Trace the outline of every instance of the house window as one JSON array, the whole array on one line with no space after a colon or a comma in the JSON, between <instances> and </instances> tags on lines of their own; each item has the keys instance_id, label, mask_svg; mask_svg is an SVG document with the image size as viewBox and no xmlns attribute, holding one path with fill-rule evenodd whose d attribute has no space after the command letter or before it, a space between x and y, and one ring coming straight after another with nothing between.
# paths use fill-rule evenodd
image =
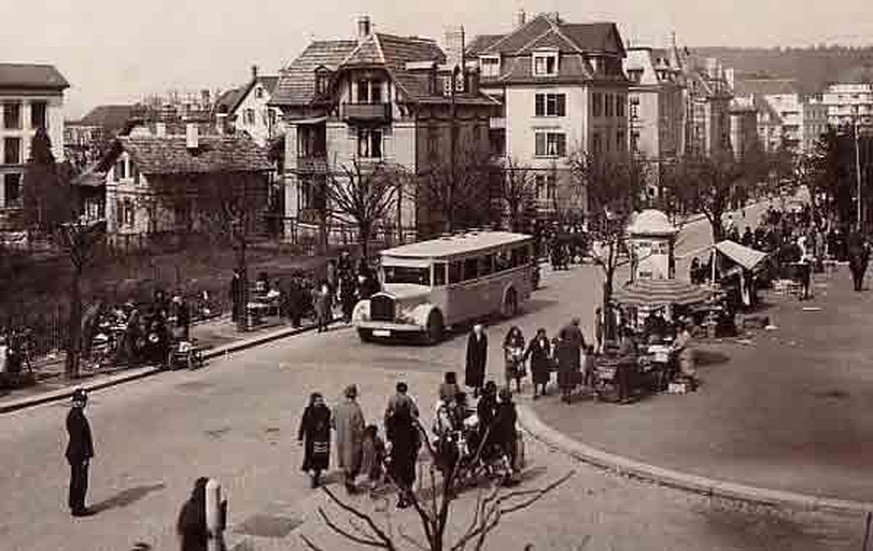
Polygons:
<instances>
[{"instance_id":1,"label":"house window","mask_svg":"<svg viewBox=\"0 0 873 551\"><path fill-rule=\"evenodd\" d=\"M323 74L317 74L316 77L316 91L318 95L323 95L327 93L327 89L328 79L327 75Z\"/></svg>"},{"instance_id":2,"label":"house window","mask_svg":"<svg viewBox=\"0 0 873 551\"><path fill-rule=\"evenodd\" d=\"M358 156L362 158L382 158L382 131L377 129L362 128L358 130Z\"/></svg>"},{"instance_id":3,"label":"house window","mask_svg":"<svg viewBox=\"0 0 873 551\"><path fill-rule=\"evenodd\" d=\"M480 60L481 76L487 78L499 77L500 71L500 58L495 56L491 56L489 57L481 57Z\"/></svg>"},{"instance_id":4,"label":"house window","mask_svg":"<svg viewBox=\"0 0 873 551\"><path fill-rule=\"evenodd\" d=\"M433 160L438 157L439 145L439 134L437 128L430 128L428 132L427 141L427 155L429 159Z\"/></svg>"},{"instance_id":5,"label":"house window","mask_svg":"<svg viewBox=\"0 0 873 551\"><path fill-rule=\"evenodd\" d=\"M566 137L564 133L552 132L537 132L535 136L535 155L538 157L562 157L566 156Z\"/></svg>"},{"instance_id":6,"label":"house window","mask_svg":"<svg viewBox=\"0 0 873 551\"><path fill-rule=\"evenodd\" d=\"M122 180L127 177L126 170L126 164L123 159L119 159L115 164L114 171L115 181L117 182Z\"/></svg>"},{"instance_id":7,"label":"house window","mask_svg":"<svg viewBox=\"0 0 873 551\"><path fill-rule=\"evenodd\" d=\"M592 150L594 153L598 153L602 152L603 148L603 142L601 134L597 132L595 132L592 137Z\"/></svg>"},{"instance_id":8,"label":"house window","mask_svg":"<svg viewBox=\"0 0 873 551\"><path fill-rule=\"evenodd\" d=\"M31 128L47 128L47 104L43 101L35 101L31 103Z\"/></svg>"},{"instance_id":9,"label":"house window","mask_svg":"<svg viewBox=\"0 0 873 551\"><path fill-rule=\"evenodd\" d=\"M535 196L537 200L545 200L545 179L544 175L538 174L535 177Z\"/></svg>"},{"instance_id":10,"label":"house window","mask_svg":"<svg viewBox=\"0 0 873 551\"><path fill-rule=\"evenodd\" d=\"M380 81L371 81L370 86L370 103L382 103L382 85Z\"/></svg>"},{"instance_id":11,"label":"house window","mask_svg":"<svg viewBox=\"0 0 873 551\"><path fill-rule=\"evenodd\" d=\"M551 201L555 199L556 195L556 176L553 174L537 174L535 177L535 187L536 199L543 201Z\"/></svg>"},{"instance_id":12,"label":"house window","mask_svg":"<svg viewBox=\"0 0 873 551\"><path fill-rule=\"evenodd\" d=\"M255 90L255 97L258 99L262 99L264 94L264 90L261 86L257 86Z\"/></svg>"},{"instance_id":13,"label":"house window","mask_svg":"<svg viewBox=\"0 0 873 551\"><path fill-rule=\"evenodd\" d=\"M627 145L626 141L627 139L625 131L621 129L617 131L616 138L616 151L623 152L627 150Z\"/></svg>"},{"instance_id":14,"label":"house window","mask_svg":"<svg viewBox=\"0 0 873 551\"><path fill-rule=\"evenodd\" d=\"M613 101L614 97L612 94L604 94L604 100L605 104L604 117L612 117L614 113L614 105Z\"/></svg>"},{"instance_id":15,"label":"house window","mask_svg":"<svg viewBox=\"0 0 873 551\"><path fill-rule=\"evenodd\" d=\"M554 76L558 74L558 52L551 52L549 53L537 53L533 54L534 66L534 74L537 76Z\"/></svg>"},{"instance_id":16,"label":"house window","mask_svg":"<svg viewBox=\"0 0 873 551\"><path fill-rule=\"evenodd\" d=\"M356 102L360 104L378 103L382 103L382 82L377 80L370 80L362 79L357 81L356 86L357 95Z\"/></svg>"},{"instance_id":17,"label":"house window","mask_svg":"<svg viewBox=\"0 0 873 551\"><path fill-rule=\"evenodd\" d=\"M244 112L244 123L247 125L255 125L255 110L252 108L247 108Z\"/></svg>"},{"instance_id":18,"label":"house window","mask_svg":"<svg viewBox=\"0 0 873 551\"><path fill-rule=\"evenodd\" d=\"M591 109L591 115L594 119L603 116L603 94L596 92L592 94Z\"/></svg>"},{"instance_id":19,"label":"house window","mask_svg":"<svg viewBox=\"0 0 873 551\"><path fill-rule=\"evenodd\" d=\"M632 131L630 136L630 140L631 152L636 153L639 151L639 145L640 133L636 131Z\"/></svg>"},{"instance_id":20,"label":"house window","mask_svg":"<svg viewBox=\"0 0 873 551\"><path fill-rule=\"evenodd\" d=\"M565 116L566 110L566 94L541 93L535 95L535 115L539 117L549 116L552 117L561 117Z\"/></svg>"},{"instance_id":21,"label":"house window","mask_svg":"<svg viewBox=\"0 0 873 551\"><path fill-rule=\"evenodd\" d=\"M21 175L16 173L14 174L5 174L3 179L5 203L5 207L19 206L21 201Z\"/></svg>"},{"instance_id":22,"label":"house window","mask_svg":"<svg viewBox=\"0 0 873 551\"><path fill-rule=\"evenodd\" d=\"M635 120L639 118L639 107L640 101L639 97L633 96L629 99L630 103L630 119Z\"/></svg>"},{"instance_id":23,"label":"house window","mask_svg":"<svg viewBox=\"0 0 873 551\"><path fill-rule=\"evenodd\" d=\"M268 112L268 122L269 126L271 129L275 128L275 127L277 123L277 112L273 109L269 109Z\"/></svg>"},{"instance_id":24,"label":"house window","mask_svg":"<svg viewBox=\"0 0 873 551\"><path fill-rule=\"evenodd\" d=\"M120 205L117 212L117 219L119 226L134 227L135 223L135 207L133 203L130 199L125 199L117 204Z\"/></svg>"},{"instance_id":25,"label":"house window","mask_svg":"<svg viewBox=\"0 0 873 551\"><path fill-rule=\"evenodd\" d=\"M8 137L4 139L4 164L21 164L21 139L16 137L10 138Z\"/></svg>"},{"instance_id":26,"label":"house window","mask_svg":"<svg viewBox=\"0 0 873 551\"><path fill-rule=\"evenodd\" d=\"M620 94L615 96L616 104L616 117L621 118L625 118L625 110L626 96Z\"/></svg>"},{"instance_id":27,"label":"house window","mask_svg":"<svg viewBox=\"0 0 873 551\"><path fill-rule=\"evenodd\" d=\"M4 102L4 128L9 129L21 129L21 106L20 102Z\"/></svg>"}]
</instances>

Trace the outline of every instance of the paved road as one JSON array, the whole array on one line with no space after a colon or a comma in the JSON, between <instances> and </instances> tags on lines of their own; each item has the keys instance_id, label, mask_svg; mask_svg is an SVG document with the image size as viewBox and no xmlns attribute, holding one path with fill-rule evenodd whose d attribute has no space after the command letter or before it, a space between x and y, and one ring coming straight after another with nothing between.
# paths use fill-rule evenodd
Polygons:
<instances>
[{"instance_id":1,"label":"paved road","mask_svg":"<svg viewBox=\"0 0 873 551\"><path fill-rule=\"evenodd\" d=\"M64 508L67 470L63 457L65 404L48 405L0 416L0 548L14 550L128 550L139 541L161 550L175 548L172 523L196 476L217 476L229 493L232 526L257 535L255 549L291 549L299 547L298 530L326 537L323 528L313 516L313 506L323 498L307 489L307 480L298 471L302 453L294 441L298 419L308 393L318 388L333 402L347 382L360 385L366 418L378 420L396 379L405 378L428 411L442 371L461 368L464 340L459 336L435 348L361 345L350 330L336 330L324 335L302 335L212 362L206 370L168 374L96 393L89 408L98 453L92 468L91 499L100 514L86 519L71 519ZM558 453L533 446L528 485L541 484L574 468L579 471L572 481L534 509L504 523L489 548L520 549L525 541L535 541L540 549L767 549L831 549L859 547L862 527L860 519L812 515L783 515L713 502L705 498L610 476L573 462ZM589 317L599 288L597 271L586 268L546 277L546 287L528 304L527 313L515 321L530 335L538 325L554 330L574 313ZM490 369L501 371L497 346L491 346ZM489 327L494 342L503 337L507 324ZM470 505L468 497L459 507L461 512ZM334 541L328 549L346 548Z\"/></svg>"}]
</instances>

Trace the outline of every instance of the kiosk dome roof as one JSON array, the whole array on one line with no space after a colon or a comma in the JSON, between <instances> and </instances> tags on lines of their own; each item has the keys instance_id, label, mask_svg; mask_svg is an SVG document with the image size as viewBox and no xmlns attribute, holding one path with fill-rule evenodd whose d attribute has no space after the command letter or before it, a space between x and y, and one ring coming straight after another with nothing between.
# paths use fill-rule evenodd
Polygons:
<instances>
[{"instance_id":1,"label":"kiosk dome roof","mask_svg":"<svg viewBox=\"0 0 873 551\"><path fill-rule=\"evenodd\" d=\"M633 235L658 235L669 236L674 235L677 231L674 225L670 223L669 219L666 214L658 210L652 209L647 209L638 214L628 229L628 232Z\"/></svg>"}]
</instances>

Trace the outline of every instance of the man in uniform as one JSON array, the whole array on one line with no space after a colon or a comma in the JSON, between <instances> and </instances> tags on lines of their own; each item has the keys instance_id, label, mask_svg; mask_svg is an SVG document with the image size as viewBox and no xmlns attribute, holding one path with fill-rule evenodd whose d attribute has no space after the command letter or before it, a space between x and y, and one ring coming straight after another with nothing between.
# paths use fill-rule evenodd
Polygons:
<instances>
[{"instance_id":1,"label":"man in uniform","mask_svg":"<svg viewBox=\"0 0 873 551\"><path fill-rule=\"evenodd\" d=\"M85 506L85 500L88 484L88 473L89 463L94 454L92 437L88 421L84 413L84 409L87 403L87 395L84 389L76 389L72 396L72 407L67 416L66 424L69 440L66 451L66 457L70 465L71 472L68 503L73 516L88 516L94 513Z\"/></svg>"}]
</instances>

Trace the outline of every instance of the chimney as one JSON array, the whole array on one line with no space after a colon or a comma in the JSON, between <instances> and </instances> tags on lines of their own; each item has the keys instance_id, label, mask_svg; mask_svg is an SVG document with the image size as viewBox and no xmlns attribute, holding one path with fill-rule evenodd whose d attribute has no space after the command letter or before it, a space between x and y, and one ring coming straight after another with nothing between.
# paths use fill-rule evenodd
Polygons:
<instances>
[{"instance_id":1,"label":"chimney","mask_svg":"<svg viewBox=\"0 0 873 551\"><path fill-rule=\"evenodd\" d=\"M156 137L162 138L166 137L167 132L166 131L166 122L155 122L155 133Z\"/></svg>"},{"instance_id":2,"label":"chimney","mask_svg":"<svg viewBox=\"0 0 873 551\"><path fill-rule=\"evenodd\" d=\"M208 109L211 104L211 95L209 89L201 89L201 104L203 109Z\"/></svg>"},{"instance_id":3,"label":"chimney","mask_svg":"<svg viewBox=\"0 0 873 551\"><path fill-rule=\"evenodd\" d=\"M446 28L444 36L446 61L449 66L459 66L463 71L464 67L465 33L462 25L451 25Z\"/></svg>"},{"instance_id":4,"label":"chimney","mask_svg":"<svg viewBox=\"0 0 873 551\"><path fill-rule=\"evenodd\" d=\"M729 88L732 90L735 88L735 68L726 68L725 71L725 79Z\"/></svg>"},{"instance_id":5,"label":"chimney","mask_svg":"<svg viewBox=\"0 0 873 551\"><path fill-rule=\"evenodd\" d=\"M357 18L357 37L359 42L364 40L370 36L371 32L371 21L369 15L362 15Z\"/></svg>"},{"instance_id":6,"label":"chimney","mask_svg":"<svg viewBox=\"0 0 873 551\"><path fill-rule=\"evenodd\" d=\"M525 25L526 21L526 14L524 9L520 8L515 15L515 28Z\"/></svg>"},{"instance_id":7,"label":"chimney","mask_svg":"<svg viewBox=\"0 0 873 551\"><path fill-rule=\"evenodd\" d=\"M258 66L254 64L251 66L251 70L252 78L253 80L257 78L258 76Z\"/></svg>"},{"instance_id":8,"label":"chimney","mask_svg":"<svg viewBox=\"0 0 873 551\"><path fill-rule=\"evenodd\" d=\"M199 148L199 129L197 124L193 122L188 122L186 125L186 145L187 149L191 150L195 150Z\"/></svg>"}]
</instances>

